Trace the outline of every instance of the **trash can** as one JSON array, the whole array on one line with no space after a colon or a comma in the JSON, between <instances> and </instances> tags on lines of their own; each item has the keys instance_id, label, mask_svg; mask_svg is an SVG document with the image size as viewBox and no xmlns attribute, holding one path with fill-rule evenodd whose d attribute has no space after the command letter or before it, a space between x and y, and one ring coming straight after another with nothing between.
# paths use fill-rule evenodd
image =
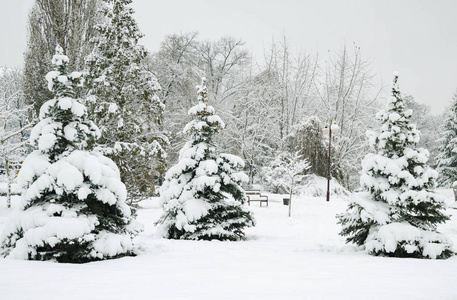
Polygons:
<instances>
[{"instance_id":1,"label":"trash can","mask_svg":"<svg viewBox=\"0 0 457 300\"><path fill-rule=\"evenodd\" d=\"M285 205L289 205L289 203L290 199L288 198L283 198L283 204Z\"/></svg>"}]
</instances>

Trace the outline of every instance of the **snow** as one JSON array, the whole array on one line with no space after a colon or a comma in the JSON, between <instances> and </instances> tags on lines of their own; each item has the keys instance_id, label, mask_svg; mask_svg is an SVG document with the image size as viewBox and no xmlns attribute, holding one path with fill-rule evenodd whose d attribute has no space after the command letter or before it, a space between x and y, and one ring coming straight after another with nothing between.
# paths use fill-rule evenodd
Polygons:
<instances>
[{"instance_id":1,"label":"snow","mask_svg":"<svg viewBox=\"0 0 457 300\"><path fill-rule=\"evenodd\" d=\"M24 199L26 201L41 194L41 192L47 189L55 189L62 186L68 192L78 190L78 197L83 199L88 196L87 185L83 184L83 176L87 176L93 183L100 186L96 193L104 203L116 204L116 196L122 203L126 198L126 191L124 186L120 184L118 177L119 171L116 165L109 159L97 153L92 153L76 150L71 153L71 154L52 164L48 162L48 155L35 151L30 154L24 162L18 177L18 184L23 187L27 187L30 184Z\"/></svg>"},{"instance_id":2,"label":"snow","mask_svg":"<svg viewBox=\"0 0 457 300\"><path fill-rule=\"evenodd\" d=\"M67 76L63 75L61 75L57 77L57 80L62 83L64 83L64 84L68 82L68 80Z\"/></svg>"},{"instance_id":3,"label":"snow","mask_svg":"<svg viewBox=\"0 0 457 300\"><path fill-rule=\"evenodd\" d=\"M188 222L192 222L195 220L197 220L208 213L208 211L211 207L211 206L207 201L200 199L189 199L191 200L186 201L184 205L184 209L183 209L186 219L186 223Z\"/></svg>"},{"instance_id":4,"label":"snow","mask_svg":"<svg viewBox=\"0 0 457 300\"><path fill-rule=\"evenodd\" d=\"M130 236L111 233L109 232L102 232L99 237L94 243L94 248L97 253L104 253L110 256L114 256L119 254L125 252L125 249L131 249L131 240Z\"/></svg>"},{"instance_id":5,"label":"snow","mask_svg":"<svg viewBox=\"0 0 457 300\"><path fill-rule=\"evenodd\" d=\"M58 71L51 71L46 74L45 79L47 80L48 84L48 88L51 92L53 88L53 80L59 76L60 74L60 72Z\"/></svg>"},{"instance_id":6,"label":"snow","mask_svg":"<svg viewBox=\"0 0 457 300\"><path fill-rule=\"evenodd\" d=\"M52 118L45 118L40 121L31 131L30 140L33 145L36 141L38 144L38 149L45 151L51 148L54 144L57 138L56 136L56 132L59 131L61 124L53 121Z\"/></svg>"},{"instance_id":7,"label":"snow","mask_svg":"<svg viewBox=\"0 0 457 300\"><path fill-rule=\"evenodd\" d=\"M74 71L67 76L74 80L78 79L79 81L79 85L82 86L83 84L83 76L82 78L83 74L82 73L77 71Z\"/></svg>"},{"instance_id":8,"label":"snow","mask_svg":"<svg viewBox=\"0 0 457 300\"><path fill-rule=\"evenodd\" d=\"M63 64L64 63L68 63L69 60L67 56L62 54L63 55L59 55L55 54L54 56L53 54L52 64L58 66Z\"/></svg>"},{"instance_id":9,"label":"snow","mask_svg":"<svg viewBox=\"0 0 457 300\"><path fill-rule=\"evenodd\" d=\"M344 238L338 235L341 228L336 223L335 215L344 212L348 203L344 200L333 196L328 203L324 197L294 197L292 204L292 217L287 217L288 207L282 204L283 195L267 194L270 199L269 207L249 206L255 215L257 223L256 227L246 229L247 241L239 242L219 242L168 240L160 238L154 223L163 212L156 198L141 202L137 220L145 224L145 231L134 240L139 250L138 256L79 265L5 259L0 259L0 269L6 271L0 273L0 297L5 300L18 299L101 299L223 299L435 299L457 299L455 280L457 265L457 257L441 260L404 259L370 256L353 246L344 244ZM452 218L447 224L439 226L439 230L451 237L457 245L457 211L449 208ZM9 216L16 208L6 209L6 198L0 198L0 230L5 226ZM110 236L106 235L102 245L114 244L108 249L114 251L123 240L110 241ZM453 205L452 190L444 190L448 202ZM18 198L13 198L13 206L17 207Z\"/></svg>"},{"instance_id":10,"label":"snow","mask_svg":"<svg viewBox=\"0 0 457 300\"><path fill-rule=\"evenodd\" d=\"M312 174L308 174L305 178L303 182L297 185L296 189L296 193L301 195L313 197L322 197L326 196L327 190L327 184L328 180L326 178ZM338 196L346 199L349 194L348 190L341 185L338 181L332 178L330 182L330 195L338 195Z\"/></svg>"},{"instance_id":11,"label":"snow","mask_svg":"<svg viewBox=\"0 0 457 300\"><path fill-rule=\"evenodd\" d=\"M64 97L59 99L58 100L58 104L61 109L66 110L70 108L71 108L73 99L68 97ZM66 76L65 77L66 79Z\"/></svg>"},{"instance_id":12,"label":"snow","mask_svg":"<svg viewBox=\"0 0 457 300\"><path fill-rule=\"evenodd\" d=\"M77 139L78 135L78 133L77 126L81 124L78 123L76 122L72 122L65 126L63 130L65 138L70 141L73 141Z\"/></svg>"},{"instance_id":13,"label":"snow","mask_svg":"<svg viewBox=\"0 0 457 300\"><path fill-rule=\"evenodd\" d=\"M110 191L107 189L101 188L96 191L97 200L98 199L104 203L106 203L110 205L112 205L116 204L117 199L115 195Z\"/></svg>"},{"instance_id":14,"label":"snow","mask_svg":"<svg viewBox=\"0 0 457 300\"><path fill-rule=\"evenodd\" d=\"M380 249L384 247L387 252L394 252L397 248L397 243L404 241L410 241L419 240L421 237L421 231L416 227L410 225L410 224L406 222L404 223L393 223L381 226L377 234L381 244L383 244ZM375 245L371 245L375 241L367 241L367 249L371 249L376 247ZM408 249L408 253L412 253L418 249L414 245L410 245L413 246Z\"/></svg>"},{"instance_id":15,"label":"snow","mask_svg":"<svg viewBox=\"0 0 457 300\"><path fill-rule=\"evenodd\" d=\"M390 219L389 214L389 207L387 204L379 202L375 203L371 200L371 196L369 192L361 192L359 193L355 193L351 195L351 201L352 201L360 205L364 210L361 211L361 217L364 222L368 222L369 220L373 220L377 223L382 225L387 223Z\"/></svg>"},{"instance_id":16,"label":"snow","mask_svg":"<svg viewBox=\"0 0 457 300\"><path fill-rule=\"evenodd\" d=\"M108 108L108 112L111 113L116 113L118 109L118 107L116 103L110 103Z\"/></svg>"},{"instance_id":17,"label":"snow","mask_svg":"<svg viewBox=\"0 0 457 300\"><path fill-rule=\"evenodd\" d=\"M391 122L395 122L399 120L401 118L400 114L396 113L391 113L389 116L389 118Z\"/></svg>"},{"instance_id":18,"label":"snow","mask_svg":"<svg viewBox=\"0 0 457 300\"><path fill-rule=\"evenodd\" d=\"M7 194L8 186L7 182L0 182L0 195L5 195ZM18 195L22 192L21 191L17 184L13 183L12 185L11 183L11 193L17 195Z\"/></svg>"},{"instance_id":19,"label":"snow","mask_svg":"<svg viewBox=\"0 0 457 300\"><path fill-rule=\"evenodd\" d=\"M199 168L195 171L197 176L201 176L214 174L218 172L218 167L215 161L213 160L203 160L205 161L201 161L199 165Z\"/></svg>"},{"instance_id":20,"label":"snow","mask_svg":"<svg viewBox=\"0 0 457 300\"><path fill-rule=\"evenodd\" d=\"M21 220L21 226L24 231L24 237L16 242L16 246L10 253L10 258L21 259L27 259L29 252L35 253L34 252L33 246L42 246L45 241L53 243L65 238L72 239L88 234L93 228L94 221L86 217L79 217L70 214L62 217L52 217L52 213L57 210L55 206L49 210L43 211L39 208L31 209L25 213ZM18 226L13 223L9 223L8 226Z\"/></svg>"},{"instance_id":21,"label":"snow","mask_svg":"<svg viewBox=\"0 0 457 300\"><path fill-rule=\"evenodd\" d=\"M406 222L394 222L380 227L378 231L367 238L366 249L367 252L374 251L382 251L384 248L386 252L395 252L399 243L405 243L404 249L409 253L414 253L415 251L419 251L419 247L423 249L423 255L434 259L440 255L446 248L446 246L449 242L445 236L441 234L429 231L425 231L413 226Z\"/></svg>"},{"instance_id":22,"label":"snow","mask_svg":"<svg viewBox=\"0 0 457 300\"><path fill-rule=\"evenodd\" d=\"M60 160L55 163L51 165L47 171L50 175L54 177L58 186L64 187L67 191L71 191L75 190L75 188L80 186L83 182L84 178L82 173L75 167L69 163L63 160Z\"/></svg>"},{"instance_id":23,"label":"snow","mask_svg":"<svg viewBox=\"0 0 457 300\"><path fill-rule=\"evenodd\" d=\"M19 188L25 188L28 184L32 183L32 179L39 176L43 174L50 165L49 160L49 156L38 151L35 151L28 155L23 164L20 172L21 176L18 176L18 184Z\"/></svg>"},{"instance_id":24,"label":"snow","mask_svg":"<svg viewBox=\"0 0 457 300\"><path fill-rule=\"evenodd\" d=\"M197 113L204 112L207 110L207 104L202 102L200 102L194 106L190 109L188 111L188 115L197 115Z\"/></svg>"}]
</instances>

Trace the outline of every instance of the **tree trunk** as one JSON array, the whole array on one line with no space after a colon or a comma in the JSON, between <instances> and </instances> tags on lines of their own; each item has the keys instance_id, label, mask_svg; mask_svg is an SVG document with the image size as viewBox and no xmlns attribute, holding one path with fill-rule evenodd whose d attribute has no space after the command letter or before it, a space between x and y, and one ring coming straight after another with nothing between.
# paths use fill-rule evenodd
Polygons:
<instances>
[{"instance_id":1,"label":"tree trunk","mask_svg":"<svg viewBox=\"0 0 457 300\"><path fill-rule=\"evenodd\" d=\"M7 208L10 208L11 206L11 179L9 167L9 160L7 156L5 158L5 164L7 180Z\"/></svg>"},{"instance_id":2,"label":"tree trunk","mask_svg":"<svg viewBox=\"0 0 457 300\"><path fill-rule=\"evenodd\" d=\"M292 184L290 189L289 202L289 217L291 217L291 208L292 198L292 194L294 186L294 180L292 177Z\"/></svg>"}]
</instances>

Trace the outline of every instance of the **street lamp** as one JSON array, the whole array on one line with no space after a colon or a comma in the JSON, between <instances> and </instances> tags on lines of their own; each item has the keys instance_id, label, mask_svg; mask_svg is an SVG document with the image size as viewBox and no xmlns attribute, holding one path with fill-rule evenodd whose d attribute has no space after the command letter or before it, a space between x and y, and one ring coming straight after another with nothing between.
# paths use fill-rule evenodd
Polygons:
<instances>
[{"instance_id":1,"label":"street lamp","mask_svg":"<svg viewBox=\"0 0 457 300\"><path fill-rule=\"evenodd\" d=\"M329 145L328 164L328 175L327 194L327 198L326 202L330 200L330 190L331 170L331 140L332 134L336 134L339 132L339 128L337 124L332 124L333 119L330 119L329 126L325 126L323 130L323 134L329 136Z\"/></svg>"}]
</instances>

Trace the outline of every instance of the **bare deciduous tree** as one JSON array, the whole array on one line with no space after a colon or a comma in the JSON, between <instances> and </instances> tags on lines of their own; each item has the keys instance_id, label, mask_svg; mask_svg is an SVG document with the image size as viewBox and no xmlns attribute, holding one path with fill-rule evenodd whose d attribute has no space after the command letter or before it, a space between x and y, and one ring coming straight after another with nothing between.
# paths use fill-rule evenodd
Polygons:
<instances>
[{"instance_id":1,"label":"bare deciduous tree","mask_svg":"<svg viewBox=\"0 0 457 300\"><path fill-rule=\"evenodd\" d=\"M0 148L0 158L1 156L0 166L3 165L7 182L7 206L11 207L11 187L16 174L15 170L19 170L21 162L26 155L26 150L25 146L28 142L26 133L32 126L33 122L28 118L33 107L25 105L22 88L22 73L20 70L0 69Z\"/></svg>"},{"instance_id":2,"label":"bare deciduous tree","mask_svg":"<svg viewBox=\"0 0 457 300\"><path fill-rule=\"evenodd\" d=\"M372 75L369 68L370 62L362 58L361 54L360 47L354 46L354 51L351 56L344 46L342 52L330 56L324 69L320 69L320 73L315 82L316 91L322 108L319 114L323 118L328 120L332 119L340 127L340 133L335 136L335 159L346 165L347 170L345 178L342 183L347 187L351 184L349 174L357 175L357 168L362 157L368 148L368 143L365 133L373 124L373 116L378 106L378 99L382 88L377 88L374 82L374 75Z\"/></svg>"},{"instance_id":3,"label":"bare deciduous tree","mask_svg":"<svg viewBox=\"0 0 457 300\"><path fill-rule=\"evenodd\" d=\"M52 94L48 91L44 77L47 72L52 69L50 62L56 46L58 44L64 49L64 53L74 58L69 67L71 69L83 69L84 63L84 59L91 51L89 40L96 35L95 26L99 21L101 17L98 12L100 5L98 0L37 0L29 15L28 28L28 36L27 49L25 53L24 86L25 97L28 103L33 105L37 114L40 108L43 103L52 97Z\"/></svg>"}]
</instances>

